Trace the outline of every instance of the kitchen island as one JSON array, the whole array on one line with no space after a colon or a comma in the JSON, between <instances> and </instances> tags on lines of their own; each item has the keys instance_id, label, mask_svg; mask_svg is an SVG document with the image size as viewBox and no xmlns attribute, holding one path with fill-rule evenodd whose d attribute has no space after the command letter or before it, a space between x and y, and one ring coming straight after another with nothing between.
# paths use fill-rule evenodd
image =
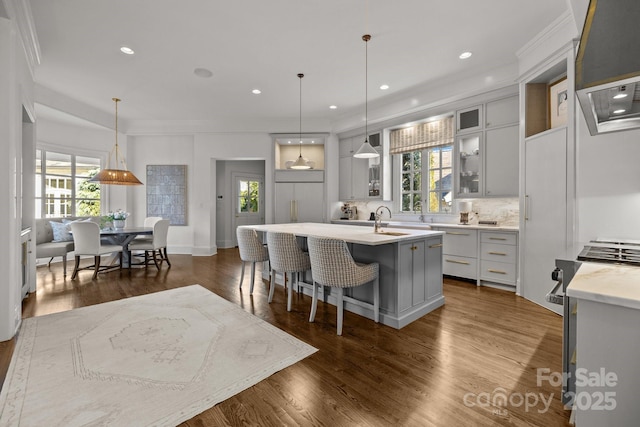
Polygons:
<instances>
[{"instance_id":1,"label":"kitchen island","mask_svg":"<svg viewBox=\"0 0 640 427\"><path fill-rule=\"evenodd\" d=\"M379 275L380 295L380 323L399 329L443 305L444 301L442 286L442 231L406 229L395 228L374 234L373 228L357 226L319 223L292 223L243 226L262 232L283 232L296 234L304 247L308 236L340 239L347 242L353 258L358 262L367 263L378 262L380 267ZM349 289L346 294L356 299L370 303L373 301L373 287L370 283L363 286ZM347 302L345 309L373 320L373 311L367 307ZM324 301L336 305L336 298L330 294L330 288L325 288ZM308 272L305 276L305 281L311 283L311 277ZM311 292L305 289L305 293Z\"/></svg>"}]
</instances>

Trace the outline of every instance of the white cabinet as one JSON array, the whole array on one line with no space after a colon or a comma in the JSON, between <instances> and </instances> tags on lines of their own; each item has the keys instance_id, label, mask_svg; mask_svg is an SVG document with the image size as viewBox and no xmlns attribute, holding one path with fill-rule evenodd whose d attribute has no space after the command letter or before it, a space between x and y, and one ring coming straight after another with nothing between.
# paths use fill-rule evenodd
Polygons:
<instances>
[{"instance_id":1,"label":"white cabinet","mask_svg":"<svg viewBox=\"0 0 640 427\"><path fill-rule=\"evenodd\" d=\"M458 132L454 149L457 170L455 190L457 198L484 197L512 197L518 195L519 170L519 157L518 96L512 96L491 101L483 104L486 117L486 121L482 121L483 105L457 111L458 120L466 120L466 122L458 122L457 128ZM467 114L472 114L474 119L465 118ZM476 127L475 117L479 119Z\"/></svg>"},{"instance_id":2,"label":"white cabinet","mask_svg":"<svg viewBox=\"0 0 640 427\"><path fill-rule=\"evenodd\" d=\"M371 144L381 155L380 157L372 159L364 159L354 158L353 155L360 147L365 140L364 135L348 138L341 139L339 143L339 199L343 201L375 199L382 197L382 177L383 169L382 157L379 133L369 135L369 140Z\"/></svg>"},{"instance_id":3,"label":"white cabinet","mask_svg":"<svg viewBox=\"0 0 640 427\"><path fill-rule=\"evenodd\" d=\"M483 106L479 105L456 111L456 133L464 133L471 132L479 130L483 128Z\"/></svg>"},{"instance_id":4,"label":"white cabinet","mask_svg":"<svg viewBox=\"0 0 640 427\"><path fill-rule=\"evenodd\" d=\"M519 129L518 124L504 127L492 129L487 129L485 133L484 150L484 193L486 196L505 197L514 197L518 195L518 190L519 180L518 176L519 170L518 164L519 160Z\"/></svg>"},{"instance_id":5,"label":"white cabinet","mask_svg":"<svg viewBox=\"0 0 640 427\"><path fill-rule=\"evenodd\" d=\"M275 186L275 223L306 222L324 222L325 205L324 200L324 183L320 182L277 182Z\"/></svg>"},{"instance_id":6,"label":"white cabinet","mask_svg":"<svg viewBox=\"0 0 640 427\"><path fill-rule=\"evenodd\" d=\"M517 234L512 232L504 232L480 231L480 279L503 284L515 287L517 278Z\"/></svg>"},{"instance_id":7,"label":"white cabinet","mask_svg":"<svg viewBox=\"0 0 640 427\"><path fill-rule=\"evenodd\" d=\"M477 255L478 231L473 229L447 228L439 227L437 228L446 233L443 238L443 274L475 280L477 279Z\"/></svg>"}]
</instances>

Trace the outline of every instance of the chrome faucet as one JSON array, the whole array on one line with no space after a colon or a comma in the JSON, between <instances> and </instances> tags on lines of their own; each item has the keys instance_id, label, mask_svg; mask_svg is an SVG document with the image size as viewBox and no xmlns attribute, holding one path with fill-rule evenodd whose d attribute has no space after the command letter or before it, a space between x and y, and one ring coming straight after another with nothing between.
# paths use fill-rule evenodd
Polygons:
<instances>
[{"instance_id":1,"label":"chrome faucet","mask_svg":"<svg viewBox=\"0 0 640 427\"><path fill-rule=\"evenodd\" d=\"M387 206L382 205L377 208L375 212L374 229L374 233L380 232L381 228L381 213L378 212L383 208L386 209L389 213L389 218L391 218L392 214L390 210Z\"/></svg>"}]
</instances>

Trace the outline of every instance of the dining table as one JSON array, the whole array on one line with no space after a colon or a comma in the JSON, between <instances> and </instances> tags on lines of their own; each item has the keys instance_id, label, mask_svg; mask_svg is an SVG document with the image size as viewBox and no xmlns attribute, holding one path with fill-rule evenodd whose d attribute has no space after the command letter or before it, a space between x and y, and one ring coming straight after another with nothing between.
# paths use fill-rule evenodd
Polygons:
<instances>
[{"instance_id":1,"label":"dining table","mask_svg":"<svg viewBox=\"0 0 640 427\"><path fill-rule=\"evenodd\" d=\"M127 246L138 236L153 236L153 227L127 227L123 228L109 228L101 229L100 233L101 239L105 240L110 244L122 246L123 249L122 254L122 268L131 268L131 252Z\"/></svg>"}]
</instances>

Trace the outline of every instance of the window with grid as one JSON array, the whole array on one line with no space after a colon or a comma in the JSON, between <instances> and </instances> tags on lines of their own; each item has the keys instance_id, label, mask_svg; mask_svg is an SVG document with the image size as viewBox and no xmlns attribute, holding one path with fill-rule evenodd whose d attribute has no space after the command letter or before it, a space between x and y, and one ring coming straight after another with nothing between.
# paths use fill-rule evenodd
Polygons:
<instances>
[{"instance_id":1,"label":"window with grid","mask_svg":"<svg viewBox=\"0 0 640 427\"><path fill-rule=\"evenodd\" d=\"M240 179L238 182L239 187L238 192L238 199L237 212L258 213L259 211L259 197L260 181L244 180Z\"/></svg>"},{"instance_id":2,"label":"window with grid","mask_svg":"<svg viewBox=\"0 0 640 427\"><path fill-rule=\"evenodd\" d=\"M401 203L399 208L401 213L441 213L450 211L452 195L452 157L454 128L453 115L437 117L418 125L393 130L390 134L390 154L401 156L400 179Z\"/></svg>"},{"instance_id":3,"label":"window with grid","mask_svg":"<svg viewBox=\"0 0 640 427\"><path fill-rule=\"evenodd\" d=\"M87 181L100 170L100 159L96 158L39 149L36 152L36 218L79 216L99 216L101 212L100 184Z\"/></svg>"}]
</instances>

